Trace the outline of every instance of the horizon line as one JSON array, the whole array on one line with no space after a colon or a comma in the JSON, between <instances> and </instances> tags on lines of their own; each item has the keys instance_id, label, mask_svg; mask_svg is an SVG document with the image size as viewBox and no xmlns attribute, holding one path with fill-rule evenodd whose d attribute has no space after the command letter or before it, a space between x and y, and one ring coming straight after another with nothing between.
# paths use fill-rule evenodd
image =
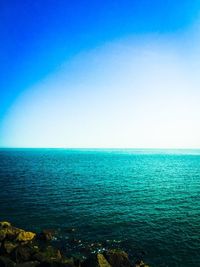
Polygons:
<instances>
[{"instance_id":1,"label":"horizon line","mask_svg":"<svg viewBox=\"0 0 200 267\"><path fill-rule=\"evenodd\" d=\"M85 149L89 150L96 149L94 150L109 149L118 150L122 149L127 150L163 150L200 150L200 148L184 147L186 148L182 147L178 148L179 147L173 147L169 148L163 147L14 147L0 146L0 149L65 149L78 150Z\"/></svg>"}]
</instances>

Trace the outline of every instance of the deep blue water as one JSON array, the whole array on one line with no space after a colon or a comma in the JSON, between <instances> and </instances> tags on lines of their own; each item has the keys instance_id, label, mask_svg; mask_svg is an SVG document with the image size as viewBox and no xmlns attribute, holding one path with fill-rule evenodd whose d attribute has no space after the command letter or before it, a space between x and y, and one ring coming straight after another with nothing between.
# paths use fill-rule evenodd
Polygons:
<instances>
[{"instance_id":1,"label":"deep blue water","mask_svg":"<svg viewBox=\"0 0 200 267\"><path fill-rule=\"evenodd\" d=\"M200 266L200 150L86 150L42 149L0 149L0 220L7 220L19 227L39 231L45 228L52 228L59 229L65 239L67 237L66 228L73 227L78 229L77 235L81 240L90 242L110 240L113 242L118 241L131 254L145 252L144 258L152 267L157 266L183 267Z\"/></svg>"}]
</instances>

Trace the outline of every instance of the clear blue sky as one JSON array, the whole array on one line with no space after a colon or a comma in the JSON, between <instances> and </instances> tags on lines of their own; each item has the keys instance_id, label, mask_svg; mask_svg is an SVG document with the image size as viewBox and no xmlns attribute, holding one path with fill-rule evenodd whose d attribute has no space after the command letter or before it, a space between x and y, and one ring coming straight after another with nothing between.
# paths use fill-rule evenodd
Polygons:
<instances>
[{"instance_id":1,"label":"clear blue sky","mask_svg":"<svg viewBox=\"0 0 200 267\"><path fill-rule=\"evenodd\" d=\"M5 135L7 135L6 125L11 126L6 121L8 115L18 99L29 90L37 84L52 76L62 65L72 61L80 54L89 52L102 47L107 44L112 44L124 39L133 38L131 45L135 45L133 41L141 36L145 37L155 35L160 37L171 36L176 36L188 31L199 19L200 1L196 0L184 0L180 1L168 0L149 0L117 1L109 0L89 1L83 0L79 1L57 0L25 0L21 1L15 0L0 0L0 35L1 37L0 48L0 126L1 146L42 146L42 142L32 144L31 137L24 143L18 140L14 141L14 137L17 132L11 136L14 142L10 142ZM84 146L84 140L84 139L75 145L73 143L63 143L57 145L59 146ZM56 146L56 142L50 143L45 146ZM98 140L95 142L90 146L98 146ZM88 73L85 73L88 78L87 82L91 80ZM65 88L73 91L73 86ZM86 141L85 146L91 145ZM108 139L105 145L110 144ZM17 124L18 116L14 124ZM70 122L66 122L70 128ZM100 146L104 146L103 140ZM120 146L120 140L116 145ZM77 77L81 76L80 71ZM91 69L86 65L86 69ZM70 70L66 75L70 75ZM72 76L76 76L73 72Z\"/></svg>"}]
</instances>

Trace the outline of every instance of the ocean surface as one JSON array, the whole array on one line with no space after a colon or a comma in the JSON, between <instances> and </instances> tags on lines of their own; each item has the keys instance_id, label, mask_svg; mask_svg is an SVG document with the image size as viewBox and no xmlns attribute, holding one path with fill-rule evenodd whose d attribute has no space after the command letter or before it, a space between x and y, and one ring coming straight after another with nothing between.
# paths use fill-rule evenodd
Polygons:
<instances>
[{"instance_id":1,"label":"ocean surface","mask_svg":"<svg viewBox=\"0 0 200 267\"><path fill-rule=\"evenodd\" d=\"M17 226L28 230L39 231L43 229L59 229L61 244L67 248L71 233L67 229L75 228L75 236L79 241L77 246L84 246L84 242L101 242L106 245L123 247L133 257L140 256L153 267L162 267L166 266L173 267L179 266L183 267L200 266L200 150L118 150L106 149L102 150L72 149L0 149L0 220L8 220Z\"/></svg>"}]
</instances>

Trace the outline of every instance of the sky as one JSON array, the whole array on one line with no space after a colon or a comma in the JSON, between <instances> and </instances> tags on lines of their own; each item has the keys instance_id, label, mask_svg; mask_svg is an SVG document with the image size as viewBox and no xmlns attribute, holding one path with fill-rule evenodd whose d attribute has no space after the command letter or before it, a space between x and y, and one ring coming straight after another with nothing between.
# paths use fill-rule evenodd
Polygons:
<instances>
[{"instance_id":1,"label":"sky","mask_svg":"<svg viewBox=\"0 0 200 267\"><path fill-rule=\"evenodd\" d=\"M127 1L101 0L97 1L39 0L0 0L0 147L107 148L200 148L200 74L200 0L184 0L180 1L168 0L137 0Z\"/></svg>"}]
</instances>

